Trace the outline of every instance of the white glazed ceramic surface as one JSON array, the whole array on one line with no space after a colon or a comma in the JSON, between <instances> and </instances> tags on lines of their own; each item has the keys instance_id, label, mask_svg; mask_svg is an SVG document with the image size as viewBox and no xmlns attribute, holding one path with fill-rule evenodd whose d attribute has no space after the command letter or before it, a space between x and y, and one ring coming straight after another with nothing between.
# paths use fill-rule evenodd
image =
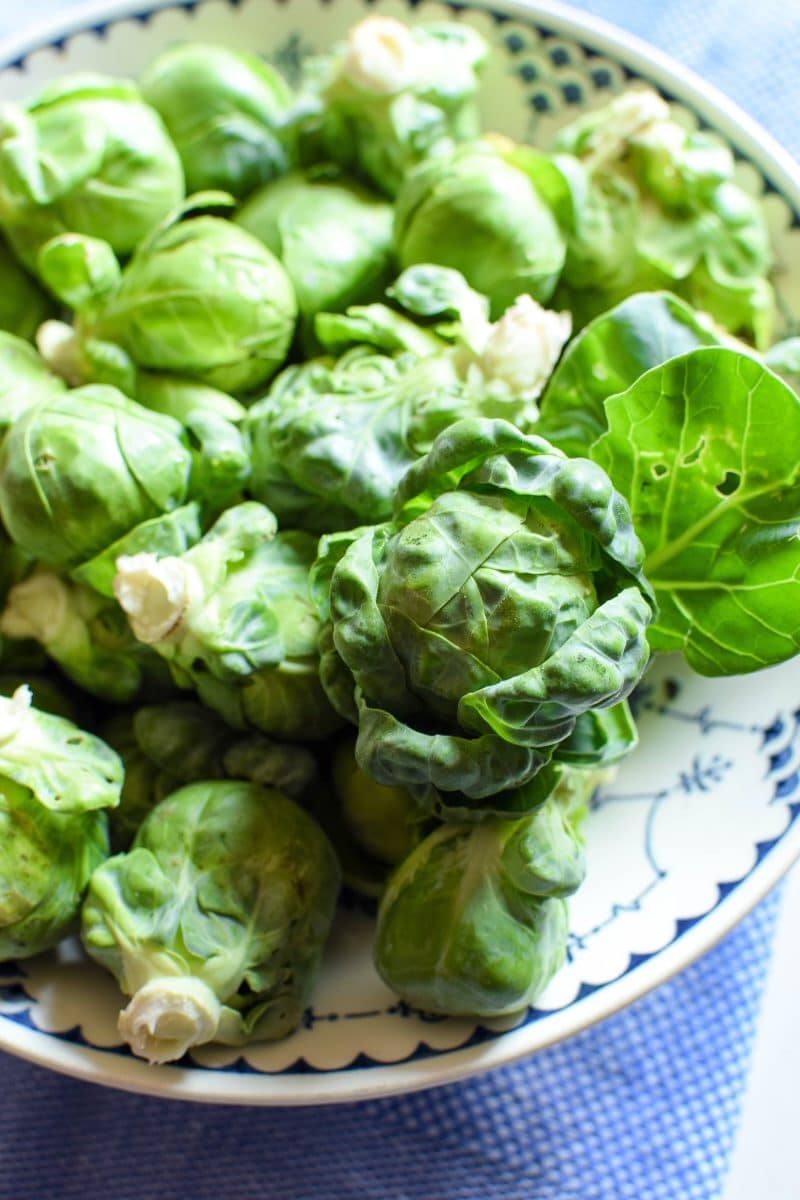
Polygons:
<instances>
[{"instance_id":1,"label":"white glazed ceramic surface","mask_svg":"<svg viewBox=\"0 0 800 1200\"><path fill-rule=\"evenodd\" d=\"M355 903L341 909L313 1001L300 1031L285 1041L239 1049L203 1047L180 1065L151 1067L133 1058L115 1031L121 998L112 979L86 961L73 943L24 964L0 966L0 1047L50 1067L104 1084L187 1099L252 1104L292 1104L346 1101L442 1083L505 1063L562 1039L622 1007L684 966L719 939L777 880L800 851L800 661L745 679L710 681L695 677L676 659L657 660L636 695L642 744L608 787L597 796L586 826L589 866L586 884L572 901L568 961L532 1010L518 1018L486 1023L428 1017L396 1002L370 965L371 917ZM197 0L191 3L118 0L81 7L61 28L42 29L0 49L0 89L5 99L23 95L57 74L84 68L131 75L174 40L210 40L263 53L291 76L304 53L325 48L368 10L409 20L460 19L476 26L494 47L485 85L485 125L545 146L559 124L608 99L633 79L658 85L686 122L701 121L722 133L738 152L740 180L751 190L764 194L777 252L776 280L785 328L800 329L800 173L773 143L739 112L668 61L614 30L563 6L548 3L444 6L428 2L363 4L360 0Z\"/></svg>"}]
</instances>

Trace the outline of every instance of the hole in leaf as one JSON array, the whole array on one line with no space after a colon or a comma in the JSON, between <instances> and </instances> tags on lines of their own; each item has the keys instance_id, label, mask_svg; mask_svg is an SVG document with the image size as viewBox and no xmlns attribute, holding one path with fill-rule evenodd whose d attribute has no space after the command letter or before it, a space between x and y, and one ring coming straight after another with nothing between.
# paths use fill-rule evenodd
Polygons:
<instances>
[{"instance_id":1,"label":"hole in leaf","mask_svg":"<svg viewBox=\"0 0 800 1200\"><path fill-rule=\"evenodd\" d=\"M687 467L691 467L698 461L705 449L706 441L704 437L701 437L695 448L687 453L681 460L681 465Z\"/></svg>"},{"instance_id":2,"label":"hole in leaf","mask_svg":"<svg viewBox=\"0 0 800 1200\"><path fill-rule=\"evenodd\" d=\"M717 485L715 490L722 496L728 496L734 494L740 485L741 481L741 477L739 473L734 471L728 471L722 481Z\"/></svg>"},{"instance_id":3,"label":"hole in leaf","mask_svg":"<svg viewBox=\"0 0 800 1200\"><path fill-rule=\"evenodd\" d=\"M668 468L666 464L662 462L654 464L651 469L653 477L657 480L663 479L668 473Z\"/></svg>"}]
</instances>

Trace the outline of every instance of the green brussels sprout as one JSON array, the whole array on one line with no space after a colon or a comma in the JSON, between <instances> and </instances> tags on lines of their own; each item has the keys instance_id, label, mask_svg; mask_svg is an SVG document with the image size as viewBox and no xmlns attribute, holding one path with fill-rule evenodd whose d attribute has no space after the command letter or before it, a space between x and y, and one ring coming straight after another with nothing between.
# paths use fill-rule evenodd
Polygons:
<instances>
[{"instance_id":1,"label":"green brussels sprout","mask_svg":"<svg viewBox=\"0 0 800 1200\"><path fill-rule=\"evenodd\" d=\"M350 834L360 848L378 862L392 866L402 861L420 841L423 825L416 800L406 789L378 784L365 773L356 760L354 740L348 739L339 743L334 752L331 767L331 776L342 819Z\"/></svg>"},{"instance_id":2,"label":"green brussels sprout","mask_svg":"<svg viewBox=\"0 0 800 1200\"><path fill-rule=\"evenodd\" d=\"M126 775L120 803L109 819L113 847L118 851L127 848L144 818L158 801L185 783L226 778L244 779L264 787L275 788L292 797L300 795L316 781L317 767L314 756L302 745L275 741L259 733L242 733L233 729L211 710L193 701L172 701L165 704L150 705L112 717L102 730L105 740L116 749L125 763Z\"/></svg>"},{"instance_id":3,"label":"green brussels sprout","mask_svg":"<svg viewBox=\"0 0 800 1200\"><path fill-rule=\"evenodd\" d=\"M4 434L11 424L24 412L33 406L38 399L62 393L66 390L63 380L49 370L48 365L32 345L11 333L0 330L0 437Z\"/></svg>"},{"instance_id":4,"label":"green brussels sprout","mask_svg":"<svg viewBox=\"0 0 800 1200\"><path fill-rule=\"evenodd\" d=\"M33 556L55 567L71 567L93 556L141 522L175 509L187 497L192 460L181 426L170 418L150 412L112 388L96 385L42 398L14 421L0 447L0 512L11 538Z\"/></svg>"},{"instance_id":5,"label":"green brussels sprout","mask_svg":"<svg viewBox=\"0 0 800 1200\"><path fill-rule=\"evenodd\" d=\"M122 272L118 287L92 301L79 315L77 330L80 341L116 345L136 367L177 374L232 394L253 390L272 376L285 360L293 334L297 308L291 283L280 261L256 238L233 223L216 216L197 216L164 224L142 244ZM202 195L194 199L195 206L205 201ZM209 204L217 196L209 192Z\"/></svg>"},{"instance_id":6,"label":"green brussels sprout","mask_svg":"<svg viewBox=\"0 0 800 1200\"><path fill-rule=\"evenodd\" d=\"M108 821L110 848L113 854L121 853L129 848L143 821L158 803L180 787L181 782L168 771L154 769L154 762L143 752L135 735L132 713L128 710L116 710L110 718L103 723L99 731L104 741L119 755L124 767L124 776L119 805L108 813Z\"/></svg>"},{"instance_id":7,"label":"green brussels sprout","mask_svg":"<svg viewBox=\"0 0 800 1200\"><path fill-rule=\"evenodd\" d=\"M389 196L395 195L407 171L421 160L460 141L478 136L479 120L476 101L480 72L487 54L487 44L472 28L454 23L429 23L409 28L393 18L370 15L348 32L347 41L324 59L313 60L305 66L308 95L300 117L301 153L307 160L332 161L359 174Z\"/></svg>"},{"instance_id":8,"label":"green brussels sprout","mask_svg":"<svg viewBox=\"0 0 800 1200\"><path fill-rule=\"evenodd\" d=\"M240 424L246 416L247 410L240 402L224 392L193 380L174 375L143 371L138 373L134 398L146 408L172 417L186 426L195 412L199 410L234 424Z\"/></svg>"},{"instance_id":9,"label":"green brussels sprout","mask_svg":"<svg viewBox=\"0 0 800 1200\"><path fill-rule=\"evenodd\" d=\"M344 317L331 317L340 331L381 343L380 333L403 321L425 340L413 352L409 342L398 355L371 354L367 345L356 345L338 360L316 359L288 368L279 375L264 398L251 406L245 426L252 446L250 494L274 511L281 523L322 533L389 519L396 489L405 471L432 447L434 439L455 421L466 416L506 418L525 430L533 427L539 415L536 400L570 331L569 317L541 309L530 297L522 296L496 324L488 322L486 300L470 290L461 276L442 267L410 267L390 291L424 317L456 315L461 319L447 328L450 344L429 329L419 327L381 304L350 310ZM322 341L330 340L331 327L326 325Z\"/></svg>"},{"instance_id":10,"label":"green brussels sprout","mask_svg":"<svg viewBox=\"0 0 800 1200\"><path fill-rule=\"evenodd\" d=\"M5 331L32 342L40 325L52 314L53 302L39 286L35 280L21 265L12 253L4 239L0 236L0 331Z\"/></svg>"},{"instance_id":11,"label":"green brussels sprout","mask_svg":"<svg viewBox=\"0 0 800 1200\"><path fill-rule=\"evenodd\" d=\"M139 80L144 99L160 114L180 156L189 192L219 188L239 198L287 170L291 149L286 129L286 117L293 94L279 73L260 58L219 45L190 43L171 46L151 63Z\"/></svg>"},{"instance_id":12,"label":"green brussels sprout","mask_svg":"<svg viewBox=\"0 0 800 1200\"><path fill-rule=\"evenodd\" d=\"M568 249L558 299L572 310L576 323L583 324L633 293L667 288L721 323L728 331L752 337L759 348L769 346L776 304L768 276L773 259L762 205L735 182L733 155L711 133L687 131L671 118L669 106L652 91L635 91L624 95L564 128L556 141L554 163L561 171L569 196Z\"/></svg>"},{"instance_id":13,"label":"green brussels sprout","mask_svg":"<svg viewBox=\"0 0 800 1200\"><path fill-rule=\"evenodd\" d=\"M0 754L0 960L31 956L51 947L73 929L91 872L108 854L106 810L118 804L123 774L120 758L101 740L82 731L69 720L30 708L31 692L23 685L8 699L0 696L0 722L3 734Z\"/></svg>"},{"instance_id":14,"label":"green brussels sprout","mask_svg":"<svg viewBox=\"0 0 800 1200\"><path fill-rule=\"evenodd\" d=\"M317 643L320 623L308 593L309 572L316 550L316 539L297 530L277 534L274 514L252 501L227 510L198 544L179 556L162 558L147 552L118 558L114 593L130 620L134 635L164 656L178 684L195 690L201 701L236 728L253 728L282 738L323 739L339 724L319 681Z\"/></svg>"},{"instance_id":15,"label":"green brussels sprout","mask_svg":"<svg viewBox=\"0 0 800 1200\"><path fill-rule=\"evenodd\" d=\"M141 825L130 852L110 858L94 872L82 913L82 938L88 954L114 974L123 992L132 998L119 1017L119 1031L135 1053L157 1063L178 1059L192 1047L213 1041L234 1045L285 1036L296 1027L307 1004L334 913L339 884L339 868L327 838L313 819L282 793L240 781L208 781L188 785L161 801Z\"/></svg>"},{"instance_id":16,"label":"green brussels sprout","mask_svg":"<svg viewBox=\"0 0 800 1200\"><path fill-rule=\"evenodd\" d=\"M423 1010L455 1016L491 1017L518 1012L532 1002L564 962L568 928L566 898L581 885L585 871L581 842L557 792L534 812L513 821L491 818L478 823L448 823L431 832L391 876L380 903L374 949L375 965L387 985L408 1003Z\"/></svg>"},{"instance_id":17,"label":"green brussels sprout","mask_svg":"<svg viewBox=\"0 0 800 1200\"><path fill-rule=\"evenodd\" d=\"M641 573L643 554L626 504L605 473L585 459L568 459L542 439L526 436L504 421L464 420L453 424L405 476L398 489L392 523L323 537L312 577L312 591L333 636L324 646L321 676L333 704L347 717L357 708L359 730L356 753L360 765L379 783L406 787L428 799L433 812L471 800L478 814L486 809L485 799L513 790L535 777L592 710L609 708L623 701L641 677L649 656L646 633L652 614L651 592ZM596 745L598 761L606 757L610 732L588 727L581 740ZM341 704L347 672L351 679L350 701Z\"/></svg>"},{"instance_id":18,"label":"green brussels sprout","mask_svg":"<svg viewBox=\"0 0 800 1200\"><path fill-rule=\"evenodd\" d=\"M44 568L38 568L11 588L0 616L0 633L4 638L36 640L69 679L90 695L116 703L170 696L175 690L169 671L160 657L133 637L125 615L113 599L108 599L89 587L71 582Z\"/></svg>"},{"instance_id":19,"label":"green brussels sprout","mask_svg":"<svg viewBox=\"0 0 800 1200\"><path fill-rule=\"evenodd\" d=\"M235 217L238 224L260 240L281 260L294 287L300 312L306 319L321 311L341 311L351 304L377 299L391 277L393 265L393 210L387 202L326 167L304 172L295 172L262 188L248 199Z\"/></svg>"},{"instance_id":20,"label":"green brussels sprout","mask_svg":"<svg viewBox=\"0 0 800 1200\"><path fill-rule=\"evenodd\" d=\"M395 213L395 239L401 264L435 263L458 270L473 288L490 299L492 316L499 317L522 293L544 303L552 295L563 266L566 250L564 238L545 198L540 194L531 175L517 167L486 141L457 147L449 154L438 154L409 173L398 194Z\"/></svg>"},{"instance_id":21,"label":"green brussels sprout","mask_svg":"<svg viewBox=\"0 0 800 1200\"><path fill-rule=\"evenodd\" d=\"M179 157L157 113L144 103L135 84L98 75L78 74L53 81L24 106L5 104L0 115L0 223L16 254L28 268L36 272L38 249L53 236L70 231L92 235L99 230L117 254L126 255L184 198L184 181Z\"/></svg>"},{"instance_id":22,"label":"green brussels sprout","mask_svg":"<svg viewBox=\"0 0 800 1200\"><path fill-rule=\"evenodd\" d=\"M71 232L51 237L39 250L37 260L39 274L50 290L66 307L77 310L114 290L119 284L121 273L120 264L110 243L97 237Z\"/></svg>"},{"instance_id":23,"label":"green brussels sprout","mask_svg":"<svg viewBox=\"0 0 800 1200\"><path fill-rule=\"evenodd\" d=\"M250 445L239 427L247 413L244 407L225 393L188 379L142 372L137 379L136 400L152 411L172 417L183 425L193 454L192 490L201 502L204 522L208 523L227 507L239 500L251 474Z\"/></svg>"},{"instance_id":24,"label":"green brussels sprout","mask_svg":"<svg viewBox=\"0 0 800 1200\"><path fill-rule=\"evenodd\" d=\"M246 426L252 447L252 472L248 490L258 500L270 506L282 524L322 532L388 518L394 493L406 469L426 450L434 435L461 415L465 391L450 360L441 357L403 361L355 348L337 362L319 358L283 371L265 397L251 407Z\"/></svg>"}]
</instances>

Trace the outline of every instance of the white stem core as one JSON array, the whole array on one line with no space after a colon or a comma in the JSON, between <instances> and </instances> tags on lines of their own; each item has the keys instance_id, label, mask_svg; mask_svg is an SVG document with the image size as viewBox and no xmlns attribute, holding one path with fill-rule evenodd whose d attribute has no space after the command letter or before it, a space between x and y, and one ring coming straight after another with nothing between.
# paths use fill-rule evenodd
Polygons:
<instances>
[{"instance_id":1,"label":"white stem core","mask_svg":"<svg viewBox=\"0 0 800 1200\"><path fill-rule=\"evenodd\" d=\"M64 322L53 320L46 320L36 331L36 344L40 354L53 372L61 377L71 387L77 387L84 381L80 367L80 342L73 328Z\"/></svg>"},{"instance_id":2,"label":"white stem core","mask_svg":"<svg viewBox=\"0 0 800 1200\"><path fill-rule=\"evenodd\" d=\"M16 738L30 717L32 694L30 688L26 685L21 685L14 692L11 698L0 697L0 745L6 744Z\"/></svg>"},{"instance_id":3,"label":"white stem core","mask_svg":"<svg viewBox=\"0 0 800 1200\"><path fill-rule=\"evenodd\" d=\"M52 572L42 572L33 575L12 587L7 598L6 607L0 616L0 634L13 638L32 638L46 646L57 639L64 625L70 606L70 597L66 584Z\"/></svg>"},{"instance_id":4,"label":"white stem core","mask_svg":"<svg viewBox=\"0 0 800 1200\"><path fill-rule=\"evenodd\" d=\"M153 553L143 552L132 556L120 556L116 564L117 572L113 585L116 599L127 615L133 632L139 641L149 644L157 643L177 634L180 626L193 597L200 588L194 569L179 558L170 557L159 560Z\"/></svg>"},{"instance_id":5,"label":"white stem core","mask_svg":"<svg viewBox=\"0 0 800 1200\"><path fill-rule=\"evenodd\" d=\"M346 54L342 68L344 76L358 87L375 94L394 94L413 84L417 73L417 61L421 48L407 27L392 17L370 16L355 25L348 34Z\"/></svg>"},{"instance_id":6,"label":"white stem core","mask_svg":"<svg viewBox=\"0 0 800 1200\"><path fill-rule=\"evenodd\" d=\"M139 989L119 1016L118 1030L136 1055L156 1064L177 1060L190 1048L211 1041L217 1032L221 1014L221 1004L209 986L199 979L188 977L163 977L149 981Z\"/></svg>"},{"instance_id":7,"label":"white stem core","mask_svg":"<svg viewBox=\"0 0 800 1200\"><path fill-rule=\"evenodd\" d=\"M514 398L533 401L540 395L552 372L571 331L571 317L569 313L546 310L528 295L521 295L496 323L486 325L483 337L472 343L476 353L470 364L478 367L485 383L499 384Z\"/></svg>"}]
</instances>

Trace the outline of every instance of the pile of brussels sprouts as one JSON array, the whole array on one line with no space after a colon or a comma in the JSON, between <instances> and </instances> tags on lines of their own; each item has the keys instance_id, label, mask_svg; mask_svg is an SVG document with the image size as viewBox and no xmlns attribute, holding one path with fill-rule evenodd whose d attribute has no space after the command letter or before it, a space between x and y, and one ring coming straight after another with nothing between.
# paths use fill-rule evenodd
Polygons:
<instances>
[{"instance_id":1,"label":"pile of brussels sprouts","mask_svg":"<svg viewBox=\"0 0 800 1200\"><path fill-rule=\"evenodd\" d=\"M309 61L296 89L263 60L212 45L174 45L134 82L85 73L56 81L26 103L0 108L0 637L0 944L8 960L39 953L79 929L86 953L113 973L127 998L118 1026L135 1053L160 1063L210 1040L233 1044L291 1033L307 1007L342 883L377 902L374 961L385 982L410 1005L438 1013L490 1016L523 1010L563 963L567 933L566 898L584 879L581 824L597 782L635 747L637 734L628 701L654 651L681 651L699 672L739 675L798 653L800 403L789 382L800 361L794 341L772 347L771 252L760 205L737 184L731 154L709 135L684 130L655 93L634 90L571 124L548 151L480 131L477 102L487 45L462 23L415 26L370 16L327 54Z\"/></svg>"}]
</instances>

